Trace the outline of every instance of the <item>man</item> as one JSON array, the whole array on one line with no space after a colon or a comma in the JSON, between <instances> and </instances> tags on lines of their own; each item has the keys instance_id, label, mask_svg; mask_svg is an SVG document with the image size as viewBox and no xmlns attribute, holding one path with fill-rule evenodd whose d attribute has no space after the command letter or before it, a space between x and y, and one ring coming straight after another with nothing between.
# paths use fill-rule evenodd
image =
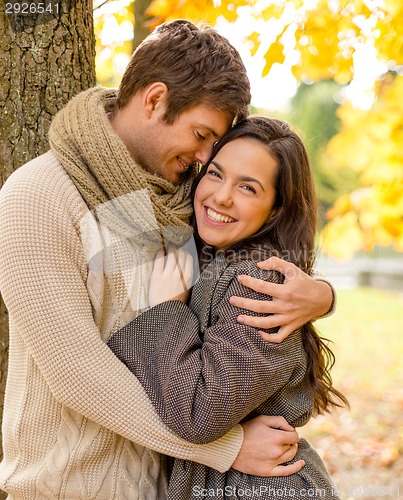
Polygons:
<instances>
[{"instance_id":1,"label":"man","mask_svg":"<svg viewBox=\"0 0 403 500\"><path fill-rule=\"evenodd\" d=\"M222 471L232 466L246 473L270 475L291 474L304 464L297 463L284 467L278 465L294 458L298 434L280 417L267 418L236 427L218 441L205 445L196 445L179 438L163 425L140 383L104 344L112 334L147 307L147 280L155 253L167 243L181 244L189 235L190 204L188 197L196 162L206 162L215 141L234 123L245 116L250 98L249 84L238 52L211 28L199 29L184 20L162 25L136 49L118 92L92 88L73 99L54 119L49 135L51 151L20 168L11 176L0 193L0 289L10 316L10 360L3 419L4 459L0 467L0 487L14 498L94 498L98 499L121 498L148 500L164 498L166 483L162 453L199 462ZM297 298L288 316L276 290L267 289L276 299L265 304L264 310L285 315L284 332L329 310L333 295L329 287L308 277L289 278L293 268L285 262L277 268L286 273L285 299ZM256 304L241 303L237 305L254 310ZM316 300L307 317L304 307ZM249 286L262 287L269 284L246 282ZM245 319L251 325L257 318Z\"/></svg>"}]
</instances>

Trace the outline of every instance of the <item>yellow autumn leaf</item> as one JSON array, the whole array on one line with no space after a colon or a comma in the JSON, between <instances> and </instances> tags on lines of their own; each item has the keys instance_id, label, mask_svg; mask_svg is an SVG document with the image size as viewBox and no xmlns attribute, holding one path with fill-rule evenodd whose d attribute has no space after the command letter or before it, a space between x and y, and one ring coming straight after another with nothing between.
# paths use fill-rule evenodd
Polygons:
<instances>
[{"instance_id":1,"label":"yellow autumn leaf","mask_svg":"<svg viewBox=\"0 0 403 500\"><path fill-rule=\"evenodd\" d=\"M384 227L389 234L393 239L400 238L403 234L403 222L402 218L385 218L382 222Z\"/></svg>"},{"instance_id":2,"label":"yellow autumn leaf","mask_svg":"<svg viewBox=\"0 0 403 500\"><path fill-rule=\"evenodd\" d=\"M252 32L245 40L247 44L250 46L250 52L252 56L254 56L259 48L260 46L260 34L256 32Z\"/></svg>"},{"instance_id":3,"label":"yellow autumn leaf","mask_svg":"<svg viewBox=\"0 0 403 500\"><path fill-rule=\"evenodd\" d=\"M348 213L329 222L322 233L322 247L325 253L338 259L348 259L353 256L355 252L362 248L364 244L364 240L362 232L358 224L356 215L352 213Z\"/></svg>"},{"instance_id":4,"label":"yellow autumn leaf","mask_svg":"<svg viewBox=\"0 0 403 500\"><path fill-rule=\"evenodd\" d=\"M265 22L267 22L273 19L278 19L281 15L283 12L284 5L279 5L275 3L271 4L262 10L259 16Z\"/></svg>"},{"instance_id":5,"label":"yellow autumn leaf","mask_svg":"<svg viewBox=\"0 0 403 500\"><path fill-rule=\"evenodd\" d=\"M263 77L269 74L271 68L274 63L282 64L285 60L284 49L284 45L280 41L278 36L273 44L272 43L264 57L265 61L265 65L262 72Z\"/></svg>"},{"instance_id":6,"label":"yellow autumn leaf","mask_svg":"<svg viewBox=\"0 0 403 500\"><path fill-rule=\"evenodd\" d=\"M332 208L327 211L326 216L329 220L341 215L345 214L347 212L351 209L351 203L350 196L351 195L347 194L343 196L342 196L336 200L336 201Z\"/></svg>"}]
</instances>

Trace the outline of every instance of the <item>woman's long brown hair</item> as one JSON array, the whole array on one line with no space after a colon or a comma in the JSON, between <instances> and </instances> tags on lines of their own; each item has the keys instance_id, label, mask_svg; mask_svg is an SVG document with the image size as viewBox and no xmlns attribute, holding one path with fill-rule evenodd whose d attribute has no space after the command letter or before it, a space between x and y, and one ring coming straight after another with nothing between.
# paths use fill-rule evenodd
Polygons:
<instances>
[{"instance_id":1,"label":"woman's long brown hair","mask_svg":"<svg viewBox=\"0 0 403 500\"><path fill-rule=\"evenodd\" d=\"M215 146L212 155L212 159L224 145L238 138L248 138L257 141L266 147L268 151L278 162L278 171L276 181L276 196L272 212L266 223L253 235L226 251L229 258L241 259L259 256L264 258L273 254L293 263L309 275L312 271L315 259L315 235L317 220L317 205L312 173L305 147L297 134L284 121L263 117L252 117L241 122L227 133ZM302 338L307 357L306 381L312 392L314 414L320 414L330 410L334 406L349 406L345 396L333 387L330 371L335 361L334 354L321 337L311 322L302 326ZM192 190L192 201L198 184L207 171L209 161L201 170L194 182ZM194 218L195 237L201 253L206 247L198 235L196 222Z\"/></svg>"}]
</instances>

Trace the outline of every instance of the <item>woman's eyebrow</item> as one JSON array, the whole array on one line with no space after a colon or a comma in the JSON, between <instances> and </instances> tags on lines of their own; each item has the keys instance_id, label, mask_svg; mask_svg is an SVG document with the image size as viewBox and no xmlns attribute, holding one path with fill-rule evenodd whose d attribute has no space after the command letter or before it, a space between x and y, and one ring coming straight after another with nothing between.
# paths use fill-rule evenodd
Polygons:
<instances>
[{"instance_id":1,"label":"woman's eyebrow","mask_svg":"<svg viewBox=\"0 0 403 500\"><path fill-rule=\"evenodd\" d=\"M214 160L213 159L210 163L214 165L219 171L223 173L224 171L223 167L217 162Z\"/></svg>"},{"instance_id":2,"label":"woman's eyebrow","mask_svg":"<svg viewBox=\"0 0 403 500\"><path fill-rule=\"evenodd\" d=\"M265 190L263 186L259 180L255 178L247 176L245 176L241 175L243 176L238 176L238 179L245 182L253 182L258 184L265 193ZM225 169L219 163L214 160L213 160L209 163L212 164L221 172L222 172L223 174Z\"/></svg>"}]
</instances>

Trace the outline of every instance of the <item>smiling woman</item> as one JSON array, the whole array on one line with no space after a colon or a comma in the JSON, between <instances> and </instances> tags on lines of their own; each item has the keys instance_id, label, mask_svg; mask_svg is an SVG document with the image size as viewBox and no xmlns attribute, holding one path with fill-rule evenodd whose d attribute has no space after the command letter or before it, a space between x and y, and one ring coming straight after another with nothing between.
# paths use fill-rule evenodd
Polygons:
<instances>
[{"instance_id":1,"label":"smiling woman","mask_svg":"<svg viewBox=\"0 0 403 500\"><path fill-rule=\"evenodd\" d=\"M206 173L199 182L194 199L194 210L198 234L204 242L218 250L224 250L255 233L269 217L274 204L276 192L275 187L278 168L278 161L263 144L252 138L239 138L224 146L217 154L208 166Z\"/></svg>"}]
</instances>

